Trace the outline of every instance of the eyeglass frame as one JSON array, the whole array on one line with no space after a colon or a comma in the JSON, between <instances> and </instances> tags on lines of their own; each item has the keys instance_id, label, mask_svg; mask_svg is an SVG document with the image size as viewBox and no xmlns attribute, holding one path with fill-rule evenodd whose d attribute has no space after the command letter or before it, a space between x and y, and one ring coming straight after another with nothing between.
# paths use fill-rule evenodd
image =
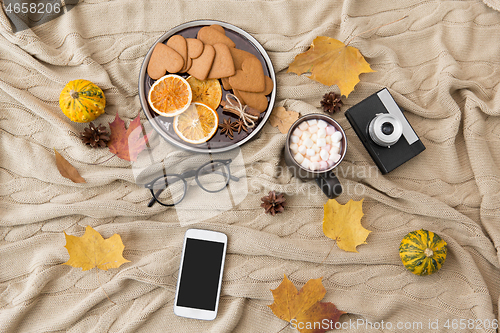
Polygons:
<instances>
[{"instance_id":1,"label":"eyeglass frame","mask_svg":"<svg viewBox=\"0 0 500 333\"><path fill-rule=\"evenodd\" d=\"M181 174L164 174L154 179L150 182L144 185L144 186L150 190L153 197L148 204L148 207L152 207L155 202L163 206L170 207L174 206L180 203L184 198L187 192L188 186L187 182L185 178L195 177L195 180L200 188L207 192L212 193L216 193L221 191L228 186L230 180L239 181L238 177L231 175L229 165L232 161L232 159L216 159L208 162L202 165L196 170L190 170L186 171ZM164 204L155 197L168 187L166 187L163 189L159 189L155 195L153 188L155 182L162 178L166 178L169 177L176 177L183 181L184 191L182 196L179 201L172 204ZM210 164L217 163L217 162L222 163L228 172L228 176L225 185L221 189L217 190L209 190L204 187L200 182L198 177L198 173L205 167ZM167 186L169 185L167 181Z\"/></svg>"}]
</instances>

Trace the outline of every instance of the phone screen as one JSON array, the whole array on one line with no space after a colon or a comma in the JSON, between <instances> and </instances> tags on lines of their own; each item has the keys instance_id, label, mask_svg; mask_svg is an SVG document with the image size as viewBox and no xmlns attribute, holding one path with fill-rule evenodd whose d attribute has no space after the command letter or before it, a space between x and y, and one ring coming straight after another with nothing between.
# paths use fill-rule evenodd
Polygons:
<instances>
[{"instance_id":1,"label":"phone screen","mask_svg":"<svg viewBox=\"0 0 500 333\"><path fill-rule=\"evenodd\" d=\"M177 306L179 306L215 311L216 305L220 275L224 249L224 243L190 238L187 238L186 243L182 268L177 302Z\"/></svg>"}]
</instances>

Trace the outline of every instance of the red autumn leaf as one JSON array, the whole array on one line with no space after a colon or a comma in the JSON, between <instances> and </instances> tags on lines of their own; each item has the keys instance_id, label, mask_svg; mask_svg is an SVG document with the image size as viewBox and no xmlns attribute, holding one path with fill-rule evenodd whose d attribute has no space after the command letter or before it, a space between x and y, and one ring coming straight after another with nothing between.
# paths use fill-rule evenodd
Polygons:
<instances>
[{"instance_id":1,"label":"red autumn leaf","mask_svg":"<svg viewBox=\"0 0 500 333\"><path fill-rule=\"evenodd\" d=\"M138 155L146 146L147 140L147 136L142 134L142 128L139 115L132 121L127 130L125 127L125 122L121 119L117 112L115 119L112 123L109 123L111 131L110 140L108 144L110 151L120 158L129 161L136 161Z\"/></svg>"}]
</instances>

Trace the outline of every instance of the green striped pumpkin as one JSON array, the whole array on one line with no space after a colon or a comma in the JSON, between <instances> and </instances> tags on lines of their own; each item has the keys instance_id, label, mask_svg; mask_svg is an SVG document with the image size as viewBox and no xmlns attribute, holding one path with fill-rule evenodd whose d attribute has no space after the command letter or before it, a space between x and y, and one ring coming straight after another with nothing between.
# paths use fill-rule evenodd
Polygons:
<instances>
[{"instance_id":1,"label":"green striped pumpkin","mask_svg":"<svg viewBox=\"0 0 500 333\"><path fill-rule=\"evenodd\" d=\"M422 229L408 233L401 242L399 249L399 253L402 261L405 267L414 274L423 276L432 274L439 270L446 259L447 251L447 243L436 234L430 231Z\"/></svg>"},{"instance_id":2,"label":"green striped pumpkin","mask_svg":"<svg viewBox=\"0 0 500 333\"><path fill-rule=\"evenodd\" d=\"M71 120L75 122L85 123L92 121L102 114L104 113L106 101L103 91L98 86L87 80L78 79L69 82L62 90L59 99L60 107L64 114Z\"/></svg>"}]
</instances>

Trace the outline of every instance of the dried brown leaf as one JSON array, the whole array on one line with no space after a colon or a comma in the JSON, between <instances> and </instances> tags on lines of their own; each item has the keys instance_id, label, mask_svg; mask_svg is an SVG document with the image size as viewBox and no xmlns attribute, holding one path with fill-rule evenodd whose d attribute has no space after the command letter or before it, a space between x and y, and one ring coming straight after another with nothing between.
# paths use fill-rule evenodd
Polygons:
<instances>
[{"instance_id":1,"label":"dried brown leaf","mask_svg":"<svg viewBox=\"0 0 500 333\"><path fill-rule=\"evenodd\" d=\"M81 177L79 173L74 166L73 166L59 153L54 149L56 160L56 165L58 170L62 176L71 180L76 183L86 183L85 178Z\"/></svg>"}]
</instances>

